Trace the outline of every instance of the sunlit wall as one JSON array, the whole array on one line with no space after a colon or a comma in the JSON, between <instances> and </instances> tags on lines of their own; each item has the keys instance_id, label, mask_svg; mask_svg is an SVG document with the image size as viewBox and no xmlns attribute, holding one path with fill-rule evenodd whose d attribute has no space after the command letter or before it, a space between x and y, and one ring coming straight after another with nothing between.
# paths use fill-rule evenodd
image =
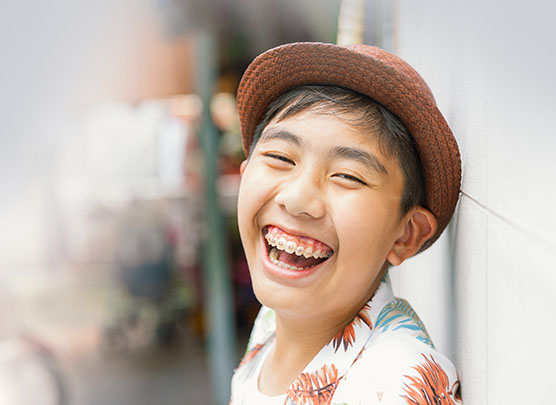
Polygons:
<instances>
[{"instance_id":1,"label":"sunlit wall","mask_svg":"<svg viewBox=\"0 0 556 405\"><path fill-rule=\"evenodd\" d=\"M553 210L556 200L556 167L553 152L556 147L553 125L556 92L554 38L556 34L552 18L556 9L549 1L471 1L463 2L430 0L424 2L396 1L396 52L413 64L429 83L459 142L463 160L462 195L456 215L442 242L421 257L407 263L400 278L401 288L428 324L438 325L437 334L457 364L461 375L465 404L500 404L545 403L552 397L552 370L556 352L552 337L556 331L551 310L555 304L556 220ZM446 276L433 269L442 262L449 271ZM434 318L445 320L439 325Z\"/></svg>"}]
</instances>

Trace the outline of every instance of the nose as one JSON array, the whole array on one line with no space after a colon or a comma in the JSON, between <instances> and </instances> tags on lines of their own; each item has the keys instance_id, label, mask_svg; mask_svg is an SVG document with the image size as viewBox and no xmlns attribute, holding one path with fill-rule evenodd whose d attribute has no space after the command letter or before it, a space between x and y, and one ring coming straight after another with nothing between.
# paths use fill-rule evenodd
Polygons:
<instances>
[{"instance_id":1,"label":"nose","mask_svg":"<svg viewBox=\"0 0 556 405\"><path fill-rule=\"evenodd\" d=\"M304 216L316 219L324 217L326 210L325 194L316 175L310 171L303 173L299 173L284 183L283 186L275 198L275 202L283 209L293 216Z\"/></svg>"}]
</instances>

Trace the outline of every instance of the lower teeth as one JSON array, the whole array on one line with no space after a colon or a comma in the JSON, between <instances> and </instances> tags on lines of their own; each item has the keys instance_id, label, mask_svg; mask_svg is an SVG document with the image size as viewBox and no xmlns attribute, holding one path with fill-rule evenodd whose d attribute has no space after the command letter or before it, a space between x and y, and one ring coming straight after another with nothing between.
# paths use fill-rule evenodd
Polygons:
<instances>
[{"instance_id":1,"label":"lower teeth","mask_svg":"<svg viewBox=\"0 0 556 405\"><path fill-rule=\"evenodd\" d=\"M269 253L269 257L272 263L273 263L281 267L287 269L300 271L298 270L304 270L310 268L310 267L301 268L284 263L279 261L278 259L279 251L277 248L273 247L270 251Z\"/></svg>"}]
</instances>

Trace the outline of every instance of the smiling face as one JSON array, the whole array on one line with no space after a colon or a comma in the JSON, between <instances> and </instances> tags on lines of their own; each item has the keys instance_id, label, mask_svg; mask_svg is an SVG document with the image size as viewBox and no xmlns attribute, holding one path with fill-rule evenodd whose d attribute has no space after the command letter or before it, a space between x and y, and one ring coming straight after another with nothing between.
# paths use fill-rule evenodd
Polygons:
<instances>
[{"instance_id":1,"label":"smiling face","mask_svg":"<svg viewBox=\"0 0 556 405\"><path fill-rule=\"evenodd\" d=\"M400 202L404 184L402 172L395 159L384 156L372 134L366 134L360 129L348 124L342 115L327 115L308 109L280 121L275 119L268 124L243 168L238 205L239 228L250 270L255 294L263 304L276 310L278 315L299 320L321 318L341 323L357 312L372 295L378 284L388 256L406 228L405 217L400 218Z\"/></svg>"}]
</instances>

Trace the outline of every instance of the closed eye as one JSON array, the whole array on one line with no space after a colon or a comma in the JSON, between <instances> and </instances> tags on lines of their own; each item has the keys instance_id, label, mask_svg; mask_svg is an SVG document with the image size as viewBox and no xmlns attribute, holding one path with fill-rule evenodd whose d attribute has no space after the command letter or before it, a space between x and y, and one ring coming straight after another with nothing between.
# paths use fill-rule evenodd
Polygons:
<instances>
[{"instance_id":1,"label":"closed eye","mask_svg":"<svg viewBox=\"0 0 556 405\"><path fill-rule=\"evenodd\" d=\"M367 186L367 183L356 177L348 174L342 173L341 173L333 175L336 177L339 177L344 179L359 183L363 185Z\"/></svg>"},{"instance_id":2,"label":"closed eye","mask_svg":"<svg viewBox=\"0 0 556 405\"><path fill-rule=\"evenodd\" d=\"M266 153L265 156L270 157L270 158L282 161L286 163L293 164L291 165L295 166L295 162L288 158L284 157L284 156L271 153Z\"/></svg>"}]
</instances>

